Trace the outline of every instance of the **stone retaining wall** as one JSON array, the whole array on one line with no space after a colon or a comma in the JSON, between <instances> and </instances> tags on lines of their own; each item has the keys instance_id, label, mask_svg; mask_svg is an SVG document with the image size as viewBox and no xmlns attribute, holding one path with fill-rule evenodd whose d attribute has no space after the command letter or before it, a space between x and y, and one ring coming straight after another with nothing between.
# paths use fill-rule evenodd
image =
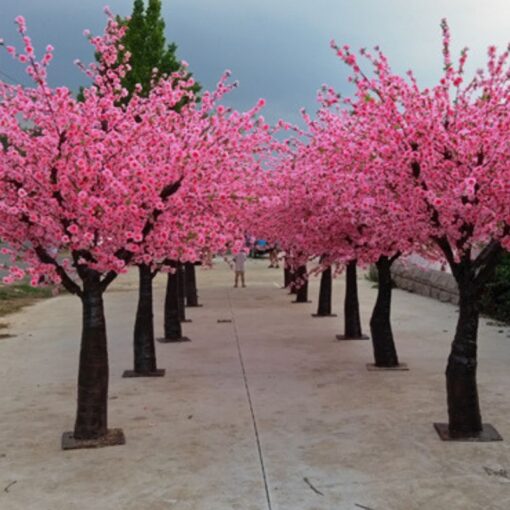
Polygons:
<instances>
[{"instance_id":1,"label":"stone retaining wall","mask_svg":"<svg viewBox=\"0 0 510 510\"><path fill-rule=\"evenodd\" d=\"M408 262L402 262L396 261L393 265L391 272L394 283L399 288L404 289L417 294L437 299L443 302L448 302L458 304L459 299L457 287L456 283L452 274L445 272L432 269L426 269Z\"/></svg>"}]
</instances>

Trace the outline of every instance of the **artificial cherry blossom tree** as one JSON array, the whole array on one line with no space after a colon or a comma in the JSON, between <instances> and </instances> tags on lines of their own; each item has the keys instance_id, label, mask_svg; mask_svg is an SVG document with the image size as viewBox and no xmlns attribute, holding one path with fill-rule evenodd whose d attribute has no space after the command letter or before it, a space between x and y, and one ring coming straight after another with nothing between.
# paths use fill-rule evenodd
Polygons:
<instances>
[{"instance_id":1,"label":"artificial cherry blossom tree","mask_svg":"<svg viewBox=\"0 0 510 510\"><path fill-rule=\"evenodd\" d=\"M133 261L140 268L140 292L137 319L135 326L135 342L134 371L125 371L125 376L145 376L163 375L162 371L156 369L152 301L152 279L163 268L168 268L168 277L164 311L164 336L158 339L162 342L181 342L189 339L182 334L181 323L184 319L184 283L181 264L201 261L207 253L223 252L228 244L239 250L244 242L244 217L251 215L254 185L250 184L260 171L260 166L266 151L272 147L272 132L259 114L265 102L259 101L256 106L244 113L230 110L220 105L212 114L208 114L209 100L207 95L200 104L182 106L178 114L185 114L188 108L194 108L199 114L196 120L203 123L201 130L205 135L195 144L194 151L200 153L200 171L189 175L184 179L178 192L152 232L137 248Z\"/></svg>"},{"instance_id":2,"label":"artificial cherry blossom tree","mask_svg":"<svg viewBox=\"0 0 510 510\"><path fill-rule=\"evenodd\" d=\"M314 170L319 182L315 184L320 202L312 208L316 233L308 232L313 236L315 245L326 251L331 260L344 262L347 267L345 313L346 337L361 338L356 286L356 261L365 264L376 263L379 275L377 298L370 322L376 367L396 368L400 366L394 342L390 319L391 303L391 264L403 253L409 252L421 239L418 225L410 214L413 205L406 195L402 194L391 166L378 157L372 146L366 142L364 130L371 127L366 119L371 120L372 101L366 94L357 102L350 100L340 101L338 95L331 89L325 87L319 96L322 106L314 120L305 115L312 138L306 147L304 156L307 167Z\"/></svg>"},{"instance_id":3,"label":"artificial cherry blossom tree","mask_svg":"<svg viewBox=\"0 0 510 510\"><path fill-rule=\"evenodd\" d=\"M266 225L273 226L272 236L281 239L288 250L299 250L309 258L321 256L320 271L332 265L347 266L349 292L346 298L346 338L362 338L356 293L351 290L356 288L355 260L364 264L377 263L381 274L378 296L371 321L375 366L388 368L400 366L394 343L390 320L391 287L390 264L403 252L410 250L416 238L414 224L408 223L409 205L394 186L389 185L386 176L391 169L382 165L364 145L360 132L364 125L362 112L355 110L353 104L341 104L338 109L338 96L328 88L320 96L322 105L314 121L306 113L304 117L308 127L307 138L303 143L296 142L296 149L274 174L274 188L278 198L270 208Z\"/></svg>"},{"instance_id":4,"label":"artificial cherry blossom tree","mask_svg":"<svg viewBox=\"0 0 510 510\"><path fill-rule=\"evenodd\" d=\"M372 65L372 74L368 77L361 69L354 54L346 47L336 48L340 57L352 68L356 91L356 106L360 106L363 143L381 166L392 170L387 175L387 183L398 187L400 196L405 197L409 204L409 216L417 229L426 232L429 245L422 246L429 258L448 261L459 288L460 308L456 331L446 369L449 419L448 425L435 424L441 437L455 439L498 438L492 427L482 425L476 380L477 364L477 337L480 295L502 252L510 247L510 148L508 144L508 131L510 124L510 71L508 49L498 53L495 47L489 47L486 69L480 69L471 79L466 79L464 71L468 50L463 49L457 62L452 61L450 49L450 35L447 23L443 19L443 75L435 87L420 88L411 71L406 79L392 72L385 56L377 49L373 55L362 51Z\"/></svg>"},{"instance_id":5,"label":"artificial cherry blossom tree","mask_svg":"<svg viewBox=\"0 0 510 510\"><path fill-rule=\"evenodd\" d=\"M52 88L47 83L47 67L51 60L53 48L49 46L41 60L37 60L22 17L16 19L24 44L22 51L6 45L7 52L25 65L35 85L32 89L0 82L0 135L8 139L4 149L0 151L0 235L5 245L2 251L12 259L10 273L3 281L10 283L28 274L34 285L49 282L60 284L82 300L83 321L78 386L78 407L74 432L67 434L65 443L73 446L115 444L125 441L120 430L109 431L107 422L108 360L103 295L110 284L137 257L142 256L147 239L152 235L166 245L172 222L166 222L167 228L156 228L184 182L190 187L212 161L209 153L200 150L205 140L212 144L220 142L217 138L208 140L208 129L218 121L216 102L231 88L223 78L214 92L203 94L199 109L191 103L177 114L174 107L190 96L193 83L184 76L172 76L162 81L145 97L137 89L126 105L122 100L128 92L122 86L122 79L129 70L129 54L125 52L125 62L117 60L124 29L110 15L104 36L89 38L96 52L101 55L101 62L85 69L94 84L83 92L83 100L77 101L70 90L64 87ZM174 250L186 252L186 247L174 246ZM152 264L153 257L150 253L146 263Z\"/></svg>"}]
</instances>

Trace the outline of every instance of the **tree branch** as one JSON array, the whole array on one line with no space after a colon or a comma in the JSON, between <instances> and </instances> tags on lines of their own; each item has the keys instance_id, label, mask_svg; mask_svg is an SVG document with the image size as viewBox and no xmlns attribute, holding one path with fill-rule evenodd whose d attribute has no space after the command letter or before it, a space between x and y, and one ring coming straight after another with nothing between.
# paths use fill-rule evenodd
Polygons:
<instances>
[{"instance_id":1,"label":"tree branch","mask_svg":"<svg viewBox=\"0 0 510 510\"><path fill-rule=\"evenodd\" d=\"M107 287L115 280L118 275L118 273L117 272L112 270L108 272L100 283L100 287L102 292L106 291Z\"/></svg>"},{"instance_id":2,"label":"tree branch","mask_svg":"<svg viewBox=\"0 0 510 510\"><path fill-rule=\"evenodd\" d=\"M160 194L160 200L165 201L179 190L184 177L182 175L177 181L164 187ZM152 217L148 219L142 231L143 239L138 244L143 243L154 227L155 222L162 213L163 211L159 209L153 209ZM134 255L131 251L122 248L115 253L115 257L123 261L127 264L131 261ZM103 293L107 288L114 280L118 274L116 271L111 271L106 274L100 285Z\"/></svg>"},{"instance_id":3,"label":"tree branch","mask_svg":"<svg viewBox=\"0 0 510 510\"><path fill-rule=\"evenodd\" d=\"M390 259L389 257L389 265L391 266L402 254L402 252L401 251L397 251Z\"/></svg>"},{"instance_id":4,"label":"tree branch","mask_svg":"<svg viewBox=\"0 0 510 510\"><path fill-rule=\"evenodd\" d=\"M35 251L39 259L42 263L51 265L55 267L57 273L60 277L64 286L70 293L78 295L81 298L83 294L81 288L71 279L65 270L43 247L39 245L35 247Z\"/></svg>"}]
</instances>

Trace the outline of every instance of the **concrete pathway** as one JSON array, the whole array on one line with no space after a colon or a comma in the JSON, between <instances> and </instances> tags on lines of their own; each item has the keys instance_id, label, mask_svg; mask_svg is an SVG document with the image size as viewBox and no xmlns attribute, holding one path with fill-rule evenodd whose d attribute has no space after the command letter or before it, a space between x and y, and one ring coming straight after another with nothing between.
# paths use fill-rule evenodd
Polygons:
<instances>
[{"instance_id":1,"label":"concrete pathway","mask_svg":"<svg viewBox=\"0 0 510 510\"><path fill-rule=\"evenodd\" d=\"M432 427L432 422L446 420L444 368L456 316L456 307L395 290L393 327L401 360L410 364L410 372L368 372L364 364L372 360L370 342L336 342L333 335L342 331L341 318L314 319L318 279L312 280L310 294L313 304L293 305L286 291L279 289L283 272L267 268L267 261L248 261L248 289L231 289L232 274L221 260L214 271L199 270L200 301L206 306L186 312L193 322L183 326L192 343L157 345L159 367L168 369L165 379L121 379L122 370L132 367L132 330L136 299L136 274L121 277L106 297L111 369L109 425L125 429L126 446L67 452L60 451L60 433L72 428L74 420L80 320L80 300L67 295L40 303L10 318L12 338L0 340L0 510L506 510L510 509L510 346L509 329L481 323L479 381L482 410L485 420L495 425L506 441L499 443L441 443ZM365 330L376 291L369 281L359 280ZM161 330L165 279L162 275L155 281L156 327ZM335 281L335 307L340 310L343 281Z\"/></svg>"}]
</instances>

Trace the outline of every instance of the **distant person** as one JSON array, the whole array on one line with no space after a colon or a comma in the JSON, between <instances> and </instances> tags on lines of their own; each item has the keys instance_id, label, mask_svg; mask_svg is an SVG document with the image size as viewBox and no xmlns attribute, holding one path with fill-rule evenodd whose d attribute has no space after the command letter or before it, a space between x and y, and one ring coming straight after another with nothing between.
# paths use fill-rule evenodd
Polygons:
<instances>
[{"instance_id":1,"label":"distant person","mask_svg":"<svg viewBox=\"0 0 510 510\"><path fill-rule=\"evenodd\" d=\"M234 269L235 273L235 279L234 288L237 288L238 286L239 279L241 279L242 288L246 287L245 282L245 263L247 258L246 253L242 251L234 255L233 260Z\"/></svg>"},{"instance_id":2,"label":"distant person","mask_svg":"<svg viewBox=\"0 0 510 510\"><path fill-rule=\"evenodd\" d=\"M275 246L270 250L269 256L270 262L269 268L279 268L278 252L278 248L279 247Z\"/></svg>"},{"instance_id":3,"label":"distant person","mask_svg":"<svg viewBox=\"0 0 510 510\"><path fill-rule=\"evenodd\" d=\"M208 249L203 252L202 264L206 267L212 268L213 266L213 253L209 250Z\"/></svg>"}]
</instances>

